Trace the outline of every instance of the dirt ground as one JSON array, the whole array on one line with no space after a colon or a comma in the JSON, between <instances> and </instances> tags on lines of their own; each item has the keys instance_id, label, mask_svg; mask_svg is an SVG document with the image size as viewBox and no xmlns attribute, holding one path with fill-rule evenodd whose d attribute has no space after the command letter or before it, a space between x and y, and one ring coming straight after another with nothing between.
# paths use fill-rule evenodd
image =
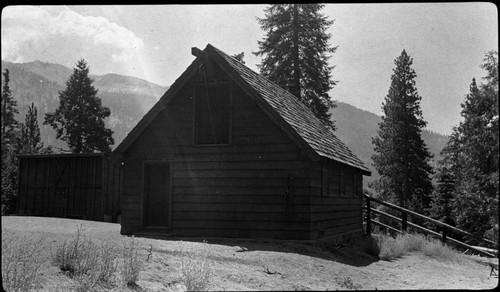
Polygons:
<instances>
[{"instance_id":1,"label":"dirt ground","mask_svg":"<svg viewBox=\"0 0 500 292\"><path fill-rule=\"evenodd\" d=\"M390 262L378 259L368 254L354 242L341 248L326 249L296 242L259 239L254 240L220 239L208 238L206 245L201 238L166 238L162 239L135 237L143 264L140 274L137 290L148 291L183 291L186 287L182 284L181 259L187 253L205 249L211 267L210 290L222 291L249 290L344 290L352 289L371 290L472 289L492 289L498 286L498 276L490 276L491 268L487 265L487 261L498 263L498 259L488 259L464 255L460 261L445 261L428 257L420 253L412 253ZM5 234L16 234L30 237L34 239L42 238L45 247L43 256L47 259L41 270L42 291L54 291L71 285L71 280L50 263L50 255L61 242L72 237L79 225L83 224L86 233L96 240L110 241L121 247L129 238L119 235L120 224L54 218L7 216L3 216L1 222L3 239Z\"/></svg>"}]
</instances>

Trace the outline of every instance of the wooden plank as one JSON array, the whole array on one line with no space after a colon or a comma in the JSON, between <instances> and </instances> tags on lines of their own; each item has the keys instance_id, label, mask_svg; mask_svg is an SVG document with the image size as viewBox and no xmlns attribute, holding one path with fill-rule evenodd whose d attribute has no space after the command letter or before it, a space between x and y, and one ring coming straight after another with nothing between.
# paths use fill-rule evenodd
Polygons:
<instances>
[{"instance_id":1,"label":"wooden plank","mask_svg":"<svg viewBox=\"0 0 500 292\"><path fill-rule=\"evenodd\" d=\"M173 210L173 220L179 221L188 220L212 220L227 221L238 220L259 222L263 224L268 224L265 222L310 222L310 214L307 212L294 212L290 219L282 212L269 212L265 213L257 212L235 212L231 210L223 212L218 212L210 211L206 212L188 211L179 211Z\"/></svg>"},{"instance_id":2,"label":"wooden plank","mask_svg":"<svg viewBox=\"0 0 500 292\"><path fill-rule=\"evenodd\" d=\"M320 221L332 219L347 218L360 217L361 215L360 211L355 210L353 211L343 211L331 212L311 213L310 216L312 221Z\"/></svg>"},{"instance_id":3,"label":"wooden plank","mask_svg":"<svg viewBox=\"0 0 500 292\"><path fill-rule=\"evenodd\" d=\"M174 202L179 203L233 203L248 204L252 203L269 204L280 204L284 203L283 192L270 195L252 194L233 194L235 195L227 194L213 194L191 195L184 195L174 194L173 198ZM309 197L305 195L301 196L294 194L293 199L293 204L309 204Z\"/></svg>"},{"instance_id":4,"label":"wooden plank","mask_svg":"<svg viewBox=\"0 0 500 292\"><path fill-rule=\"evenodd\" d=\"M301 175L301 170L291 170L287 169L279 170L269 170L265 169L255 170L244 170L238 169L224 170L226 169L198 170L192 169L190 170L179 170L175 171L174 179L195 178L267 178L274 178L278 180L282 180L286 181L287 177L291 175L297 178L297 177Z\"/></svg>"},{"instance_id":5,"label":"wooden plank","mask_svg":"<svg viewBox=\"0 0 500 292\"><path fill-rule=\"evenodd\" d=\"M324 232L324 236L328 236L341 234L346 232L362 230L362 225L360 224L351 224L349 225L335 226L331 227L327 227L323 228Z\"/></svg>"},{"instance_id":6,"label":"wooden plank","mask_svg":"<svg viewBox=\"0 0 500 292\"><path fill-rule=\"evenodd\" d=\"M360 205L345 205L329 204L325 204L323 205L311 205L311 211L312 213L319 212L325 212L332 211L330 212L341 211L353 211L358 210L361 215L362 210L362 206Z\"/></svg>"},{"instance_id":7,"label":"wooden plank","mask_svg":"<svg viewBox=\"0 0 500 292\"><path fill-rule=\"evenodd\" d=\"M173 220L173 226L180 229L189 228L214 229L226 229L249 230L271 230L294 231L300 230L309 231L309 222L296 222L290 223L285 221L281 222L271 221L266 222L262 222L247 220L249 221L229 220L225 221L225 220L218 221L212 220Z\"/></svg>"},{"instance_id":8,"label":"wooden plank","mask_svg":"<svg viewBox=\"0 0 500 292\"><path fill-rule=\"evenodd\" d=\"M92 183L93 188L92 193L93 201L94 205L97 201L98 202L103 200L98 200L101 198L96 198L96 192L97 186L96 188L97 182L97 160L93 158L93 167L94 173ZM91 217L95 220L103 221L103 219L102 204L98 207L100 208L94 208L98 210L92 210L93 216ZM101 192L100 193L102 198L104 195L101 190ZM95 215L94 211L97 211ZM96 207L98 206L93 206Z\"/></svg>"},{"instance_id":9,"label":"wooden plank","mask_svg":"<svg viewBox=\"0 0 500 292\"><path fill-rule=\"evenodd\" d=\"M196 186L217 187L251 187L257 185L269 187L286 187L286 180L282 179L268 178L205 178L176 178L173 183L174 187L192 187ZM297 178L294 182L296 187L305 187L309 186L309 180L305 179Z\"/></svg>"},{"instance_id":10,"label":"wooden plank","mask_svg":"<svg viewBox=\"0 0 500 292\"><path fill-rule=\"evenodd\" d=\"M303 171L304 166L304 162L299 160L294 160L274 161L269 161L180 161L176 162L175 167L175 172L186 170L259 170L263 169L268 170L299 170Z\"/></svg>"},{"instance_id":11,"label":"wooden plank","mask_svg":"<svg viewBox=\"0 0 500 292\"><path fill-rule=\"evenodd\" d=\"M311 196L311 204L325 204L346 205L357 205L362 206L362 201L360 197L329 197Z\"/></svg>"},{"instance_id":12,"label":"wooden plank","mask_svg":"<svg viewBox=\"0 0 500 292\"><path fill-rule=\"evenodd\" d=\"M33 193L31 214L36 214L35 208L36 204L36 194L37 196L35 189L33 189ZM36 161L33 161L34 167L34 171L33 169L34 174L34 178L33 181L32 186L36 186L37 180L37 176L38 174L37 169L37 165Z\"/></svg>"},{"instance_id":13,"label":"wooden plank","mask_svg":"<svg viewBox=\"0 0 500 292\"><path fill-rule=\"evenodd\" d=\"M243 135L239 132L238 135L233 137L233 145L252 145L267 144L271 145L276 144L285 144L290 143L291 145L291 142L289 138L284 136L274 134L264 135L266 134L256 135Z\"/></svg>"},{"instance_id":14,"label":"wooden plank","mask_svg":"<svg viewBox=\"0 0 500 292\"><path fill-rule=\"evenodd\" d=\"M235 212L273 212L282 212L282 204L269 204L265 205L259 204L250 204L244 205L232 203L206 204L179 203L175 202L173 207L174 211L188 211L211 212L226 212L230 211ZM299 208L299 205L294 207Z\"/></svg>"},{"instance_id":15,"label":"wooden plank","mask_svg":"<svg viewBox=\"0 0 500 292\"><path fill-rule=\"evenodd\" d=\"M176 186L173 191L174 195L219 195L223 196L246 195L262 195L260 196L269 195L283 195L285 190L285 186L279 186L275 187L252 185L254 186L236 186L228 187L230 186L217 187L201 186L203 187L195 186ZM294 186L294 197L299 196L308 195L310 190L311 189L307 186L302 187Z\"/></svg>"}]
</instances>

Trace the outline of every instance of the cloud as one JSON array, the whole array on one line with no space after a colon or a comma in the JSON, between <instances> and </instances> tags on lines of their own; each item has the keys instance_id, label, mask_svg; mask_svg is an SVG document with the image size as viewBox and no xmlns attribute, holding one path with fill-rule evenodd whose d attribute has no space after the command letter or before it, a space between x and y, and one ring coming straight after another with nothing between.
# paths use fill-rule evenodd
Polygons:
<instances>
[{"instance_id":1,"label":"cloud","mask_svg":"<svg viewBox=\"0 0 500 292\"><path fill-rule=\"evenodd\" d=\"M66 7L8 6L2 11L2 59L19 62L37 59L61 62L62 55L73 59L83 57L101 60L111 60L118 63L130 60L144 47L143 40L128 29L110 21L104 17L84 16Z\"/></svg>"}]
</instances>

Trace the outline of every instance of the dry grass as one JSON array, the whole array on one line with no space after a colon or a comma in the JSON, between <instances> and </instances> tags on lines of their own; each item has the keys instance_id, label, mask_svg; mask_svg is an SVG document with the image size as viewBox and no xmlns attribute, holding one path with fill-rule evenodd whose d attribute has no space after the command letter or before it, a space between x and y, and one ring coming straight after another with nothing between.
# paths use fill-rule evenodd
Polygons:
<instances>
[{"instance_id":1,"label":"dry grass","mask_svg":"<svg viewBox=\"0 0 500 292\"><path fill-rule=\"evenodd\" d=\"M399 258L408 253L414 251L419 251L428 256L445 261L460 261L461 258L459 253L447 246L442 244L439 240L426 237L420 234L411 234L408 233L399 235L394 238L388 235L380 235L372 239L370 249L374 255L378 251L379 258L385 260L390 261L394 259ZM375 241L376 246L372 246Z\"/></svg>"},{"instance_id":2,"label":"dry grass","mask_svg":"<svg viewBox=\"0 0 500 292\"><path fill-rule=\"evenodd\" d=\"M84 234L84 228L80 225L72 239L58 246L55 254L52 254L52 262L75 281L74 291L92 291L113 286L114 276L117 266L114 261L115 257L115 249L111 243L104 243L99 246Z\"/></svg>"},{"instance_id":3,"label":"dry grass","mask_svg":"<svg viewBox=\"0 0 500 292\"><path fill-rule=\"evenodd\" d=\"M343 289L352 290L357 290L362 289L362 286L358 284L355 284L350 277L346 277L345 276L341 277L336 277L335 280Z\"/></svg>"},{"instance_id":4,"label":"dry grass","mask_svg":"<svg viewBox=\"0 0 500 292\"><path fill-rule=\"evenodd\" d=\"M44 248L42 241L42 239L36 240L26 236L21 237L2 229L2 282L3 288L7 291L27 291L36 289L39 282L39 278L38 271L44 260L41 256L41 253Z\"/></svg>"},{"instance_id":5,"label":"dry grass","mask_svg":"<svg viewBox=\"0 0 500 292\"><path fill-rule=\"evenodd\" d=\"M181 259L182 281L186 287L187 291L206 291L210 284L210 277L212 272L211 265L209 258L208 244L205 241L202 248L199 253L192 251L188 251Z\"/></svg>"},{"instance_id":6,"label":"dry grass","mask_svg":"<svg viewBox=\"0 0 500 292\"><path fill-rule=\"evenodd\" d=\"M138 253L137 249L135 245L134 236L132 236L129 241L124 247L122 255L123 264L122 271L122 279L123 283L127 286L135 286L137 281L139 280L139 273L142 266L141 262L138 257Z\"/></svg>"}]
</instances>

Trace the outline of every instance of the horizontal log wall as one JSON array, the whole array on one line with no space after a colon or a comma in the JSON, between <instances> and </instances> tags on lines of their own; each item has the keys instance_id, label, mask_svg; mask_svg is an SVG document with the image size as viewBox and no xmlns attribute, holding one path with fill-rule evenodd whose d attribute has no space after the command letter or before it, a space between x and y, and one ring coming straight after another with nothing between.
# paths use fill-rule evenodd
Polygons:
<instances>
[{"instance_id":1,"label":"horizontal log wall","mask_svg":"<svg viewBox=\"0 0 500 292\"><path fill-rule=\"evenodd\" d=\"M147 161L165 161L170 163L172 171L172 221L171 232L176 235L185 236L258 237L307 239L311 238L309 200L310 184L309 175L303 170L307 159L290 139L243 91L233 83L232 135L232 144L224 146L194 145L193 81L186 85L157 117L150 124L128 149L124 158L124 168L122 205L122 233L135 233L143 227L143 164ZM293 176L293 188L291 197L286 196L288 176Z\"/></svg>"}]
</instances>

